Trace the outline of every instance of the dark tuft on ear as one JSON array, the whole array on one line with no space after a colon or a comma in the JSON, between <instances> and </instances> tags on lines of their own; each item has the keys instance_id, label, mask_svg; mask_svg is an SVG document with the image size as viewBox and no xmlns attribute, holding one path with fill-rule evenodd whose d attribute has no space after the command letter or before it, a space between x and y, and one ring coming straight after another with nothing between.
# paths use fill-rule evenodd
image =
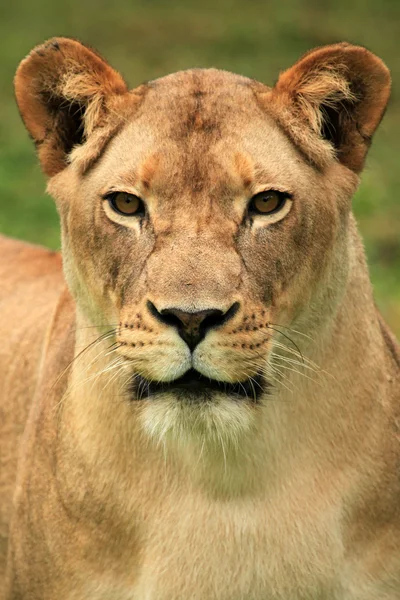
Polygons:
<instances>
[{"instance_id":1,"label":"dark tuft on ear","mask_svg":"<svg viewBox=\"0 0 400 600\"><path fill-rule=\"evenodd\" d=\"M75 40L67 38L54 38L46 43L35 48L19 65L15 78L15 89L18 106L23 120L37 147L43 170L47 175L52 176L64 168L68 161L68 155L74 147L82 143L99 127L104 126L115 99L127 94L127 87L121 76L95 52Z\"/></svg>"},{"instance_id":2,"label":"dark tuft on ear","mask_svg":"<svg viewBox=\"0 0 400 600\"><path fill-rule=\"evenodd\" d=\"M390 94L390 74L386 66L379 58L363 47L342 43L315 49L307 53L292 67L281 74L276 85L270 92L261 94L263 104L274 116L296 144L317 166L322 167L334 156L343 164L357 173L362 170L367 152L373 135L384 113Z\"/></svg>"}]
</instances>

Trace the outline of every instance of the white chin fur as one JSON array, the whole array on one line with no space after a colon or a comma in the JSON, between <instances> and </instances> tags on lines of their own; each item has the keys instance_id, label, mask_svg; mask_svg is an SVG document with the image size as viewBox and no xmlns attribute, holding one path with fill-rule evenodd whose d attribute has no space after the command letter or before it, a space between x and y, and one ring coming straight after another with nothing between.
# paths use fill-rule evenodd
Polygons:
<instances>
[{"instance_id":1,"label":"white chin fur","mask_svg":"<svg viewBox=\"0 0 400 600\"><path fill-rule=\"evenodd\" d=\"M166 394L144 401L141 412L141 420L142 426L147 435L158 445L168 445L186 448L196 442L214 447L216 451L220 449L220 453L238 449L244 437L251 433L255 425L256 417L256 412L254 408L244 401L238 401L216 393L212 400L201 402L194 402L178 400L171 394Z\"/></svg>"}]
</instances>

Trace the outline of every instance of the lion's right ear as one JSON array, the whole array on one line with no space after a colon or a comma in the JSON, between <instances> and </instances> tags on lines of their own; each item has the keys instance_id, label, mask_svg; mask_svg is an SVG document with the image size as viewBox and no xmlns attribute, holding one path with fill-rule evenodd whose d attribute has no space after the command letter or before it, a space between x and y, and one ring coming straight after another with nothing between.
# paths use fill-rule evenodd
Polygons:
<instances>
[{"instance_id":1,"label":"lion's right ear","mask_svg":"<svg viewBox=\"0 0 400 600\"><path fill-rule=\"evenodd\" d=\"M127 93L127 87L122 77L106 62L97 54L77 41L67 38L54 38L46 43L35 48L31 52L20 64L15 77L15 89L18 106L23 120L37 147L40 161L44 172L49 176L53 176L67 165L68 154L74 146L83 143L96 128L104 126L114 102Z\"/></svg>"}]
</instances>

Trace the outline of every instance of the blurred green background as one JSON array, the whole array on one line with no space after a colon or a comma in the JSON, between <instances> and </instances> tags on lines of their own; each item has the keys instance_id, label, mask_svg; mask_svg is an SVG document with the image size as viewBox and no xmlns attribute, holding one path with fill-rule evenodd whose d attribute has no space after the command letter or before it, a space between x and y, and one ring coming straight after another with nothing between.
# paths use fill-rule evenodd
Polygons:
<instances>
[{"instance_id":1,"label":"blurred green background","mask_svg":"<svg viewBox=\"0 0 400 600\"><path fill-rule=\"evenodd\" d=\"M44 194L45 181L37 164L33 147L21 122L14 102L12 82L17 64L33 46L55 35L73 36L98 49L124 76L132 87L172 71L195 66L216 67L234 71L272 84L280 71L288 67L303 53L314 46L344 40L365 45L385 60L393 74L393 95L385 118L374 140L360 188L355 197L354 206L367 251L377 303L394 330L400 335L400 200L398 192L400 183L400 0L339 0L328 2L321 0L245 0L176 0L172 2L160 0L73 0L58 2L52 0L15 0L2 6L0 24L0 44L2 65L0 87L1 108L0 117L0 232L59 248L59 239L57 215L51 199Z\"/></svg>"}]
</instances>

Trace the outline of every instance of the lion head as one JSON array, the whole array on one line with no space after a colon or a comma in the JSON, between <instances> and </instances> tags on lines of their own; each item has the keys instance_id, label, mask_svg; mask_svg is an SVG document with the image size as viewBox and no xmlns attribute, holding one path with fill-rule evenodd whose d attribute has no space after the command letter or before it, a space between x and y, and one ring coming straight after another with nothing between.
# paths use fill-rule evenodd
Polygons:
<instances>
[{"instance_id":1,"label":"lion head","mask_svg":"<svg viewBox=\"0 0 400 600\"><path fill-rule=\"evenodd\" d=\"M71 39L58 38L34 49L21 64L16 75L16 93L21 115L35 143L60 214L65 275L82 319L102 330L112 329L118 351L129 371L123 387L130 402L140 402L142 423L152 435L161 436L184 428L218 435L222 426L234 436L251 429L259 406L281 385L280 368L297 362L296 335L312 335L322 339L331 326L342 299L358 239L351 214L351 202L372 136L385 110L391 81L383 62L364 48L340 43L311 51L280 77L272 89L249 78L214 69L194 69L169 75L129 91L123 79L97 53Z\"/></svg>"}]
</instances>

